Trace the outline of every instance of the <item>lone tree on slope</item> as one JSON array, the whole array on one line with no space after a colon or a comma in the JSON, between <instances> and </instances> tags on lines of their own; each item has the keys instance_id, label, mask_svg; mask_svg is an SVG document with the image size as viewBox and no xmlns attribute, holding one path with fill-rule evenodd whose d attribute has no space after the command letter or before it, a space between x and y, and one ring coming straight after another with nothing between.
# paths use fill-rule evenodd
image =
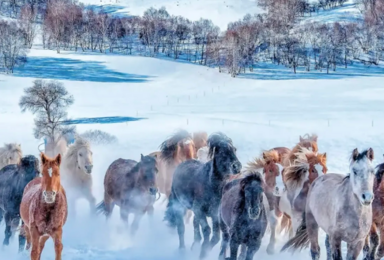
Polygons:
<instances>
[{"instance_id":1,"label":"lone tree on slope","mask_svg":"<svg viewBox=\"0 0 384 260\"><path fill-rule=\"evenodd\" d=\"M75 127L70 127L63 124L63 123L67 118L67 114L66 109L75 102L72 95L69 94L62 83L55 81L35 80L32 87L26 88L24 91L24 96L21 97L19 105L23 113L27 110L37 115L35 121L34 136L38 139L45 137L47 138L49 142L56 142L60 137L70 133L75 133Z\"/></svg>"}]
</instances>

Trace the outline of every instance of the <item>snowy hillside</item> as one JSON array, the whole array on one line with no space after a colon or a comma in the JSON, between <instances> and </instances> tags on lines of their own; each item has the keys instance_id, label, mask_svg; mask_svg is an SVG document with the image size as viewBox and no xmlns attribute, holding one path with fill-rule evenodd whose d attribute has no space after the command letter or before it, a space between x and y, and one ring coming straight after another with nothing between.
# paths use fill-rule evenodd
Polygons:
<instances>
[{"instance_id":1,"label":"snowy hillside","mask_svg":"<svg viewBox=\"0 0 384 260\"><path fill-rule=\"evenodd\" d=\"M347 173L348 159L353 148L362 149L372 147L376 155L376 163L381 162L384 151L382 129L384 125L383 115L383 91L379 86L383 79L380 75L345 75L336 79L264 80L234 79L207 67L148 58L123 56L83 55L65 53L57 54L53 51L33 50L29 56L30 62L12 76L0 75L1 94L0 99L0 134L2 142L21 142L25 154L39 155L37 147L40 142L32 137L33 117L28 113L22 114L17 104L24 87L31 86L33 79L40 77L60 80L75 98L75 103L68 113L71 118L114 116L140 116L148 119L120 124L78 125L79 130L100 129L117 136L119 144L115 146L94 146L94 192L99 202L102 198L104 174L110 163L117 158L139 159L140 153L146 154L157 150L160 143L178 128L190 130L222 131L231 137L238 149L238 156L243 164L263 150L278 146L292 147L298 140L299 135L315 132L319 135L319 152L327 152L329 172ZM170 232L162 221L164 205L156 205L156 227L149 228L147 218L143 219L137 238L131 239L123 228L116 208L110 223L106 223L102 217L90 219L87 201L80 201L77 208L80 212L76 218L70 218L64 229L64 244L63 259L68 260L90 259L111 260L197 259L198 253L187 250L181 257L177 251L178 241L176 232ZM17 239L14 238L10 247L0 252L1 259L29 259L27 254L17 255ZM49 240L41 260L52 259L54 254L53 245ZM281 259L281 254L267 257L265 243L254 258ZM304 251L294 256L284 255L284 259L308 259L309 251ZM186 236L187 245L191 244L193 236L192 228L188 225ZM215 246L209 259L216 259L219 246ZM326 258L324 249L321 260ZM280 237L280 245L285 239ZM0 240L4 237L1 231ZM266 235L265 242L270 237Z\"/></svg>"}]
</instances>

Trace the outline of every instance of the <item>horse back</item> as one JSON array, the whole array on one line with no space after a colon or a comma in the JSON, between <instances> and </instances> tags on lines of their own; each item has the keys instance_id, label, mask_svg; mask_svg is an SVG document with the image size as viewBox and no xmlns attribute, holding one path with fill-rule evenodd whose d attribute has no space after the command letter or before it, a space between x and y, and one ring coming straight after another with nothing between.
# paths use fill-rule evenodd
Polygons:
<instances>
[{"instance_id":1,"label":"horse back","mask_svg":"<svg viewBox=\"0 0 384 260\"><path fill-rule=\"evenodd\" d=\"M240 181L241 180L237 179L230 183L225 191L226 192L223 191L220 207L220 214L221 218L229 229L232 227L236 218L235 213L237 212L236 207L238 205L240 198L239 193L240 195Z\"/></svg>"}]
</instances>

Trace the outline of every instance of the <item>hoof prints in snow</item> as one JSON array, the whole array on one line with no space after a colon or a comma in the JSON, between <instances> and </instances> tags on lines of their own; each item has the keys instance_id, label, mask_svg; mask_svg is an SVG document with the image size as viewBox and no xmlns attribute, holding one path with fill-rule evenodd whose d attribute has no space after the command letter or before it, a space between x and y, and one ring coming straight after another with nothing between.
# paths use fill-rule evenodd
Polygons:
<instances>
[{"instance_id":1,"label":"hoof prints in snow","mask_svg":"<svg viewBox=\"0 0 384 260\"><path fill-rule=\"evenodd\" d=\"M144 119L147 119L145 118L125 117L121 117L115 116L117 117L108 117L88 118L82 118L71 120L70 119L62 123L66 125L81 124L105 124L122 123L132 121L136 121Z\"/></svg>"}]
</instances>

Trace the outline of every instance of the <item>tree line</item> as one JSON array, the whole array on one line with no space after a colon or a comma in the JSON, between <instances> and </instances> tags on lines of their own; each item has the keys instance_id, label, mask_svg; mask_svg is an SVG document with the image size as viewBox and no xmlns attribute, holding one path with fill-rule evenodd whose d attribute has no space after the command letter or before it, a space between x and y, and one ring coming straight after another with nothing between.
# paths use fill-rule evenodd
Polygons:
<instances>
[{"instance_id":1,"label":"tree line","mask_svg":"<svg viewBox=\"0 0 384 260\"><path fill-rule=\"evenodd\" d=\"M67 0L49 0L42 9L25 5L20 13L23 35L22 39L25 46L30 47L35 35L34 21L41 18L41 32L43 47L47 49L81 51L88 51L106 53L120 53L130 55L163 56L175 59L181 59L207 66L218 67L220 71L226 71L234 77L248 70L252 71L257 62L269 62L291 68L295 74L299 67L307 70L334 71L339 67L347 67L354 62L378 65L382 59L384 43L384 28L382 19L384 12L381 2L374 0L359 0L359 5L364 17L364 21L327 23L311 22L302 22L308 6L312 8L306 0L258 0L258 5L264 9L265 13L257 15L246 15L243 19L229 24L227 30L223 32L209 20L203 19L191 21L181 16L170 15L165 8L149 8L142 16L120 17L108 14L102 9L98 10ZM344 4L345 0L320 0L316 5L326 9ZM39 15L37 10L45 9Z\"/></svg>"}]
</instances>

